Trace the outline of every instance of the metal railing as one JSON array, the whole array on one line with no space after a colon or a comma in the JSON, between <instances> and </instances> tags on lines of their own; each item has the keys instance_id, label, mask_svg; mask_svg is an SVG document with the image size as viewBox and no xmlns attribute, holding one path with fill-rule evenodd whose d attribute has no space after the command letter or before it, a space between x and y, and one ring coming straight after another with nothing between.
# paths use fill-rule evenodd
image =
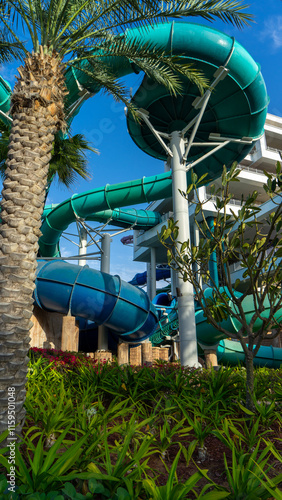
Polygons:
<instances>
[{"instance_id":1,"label":"metal railing","mask_svg":"<svg viewBox=\"0 0 282 500\"><path fill-rule=\"evenodd\" d=\"M219 197L210 194L209 192L206 192L206 197L204 201L216 201L217 198L221 200L222 200L222 198L218 196ZM239 207L243 205L241 201L242 200L231 199L228 204L228 205L232 205L237 206ZM258 204L253 204L256 206L261 206Z\"/></svg>"},{"instance_id":2,"label":"metal railing","mask_svg":"<svg viewBox=\"0 0 282 500\"><path fill-rule=\"evenodd\" d=\"M265 176L264 172L261 170L248 166L240 165L239 163L238 168L241 170L246 170L251 172L252 173L256 173L260 175L264 175Z\"/></svg>"},{"instance_id":3,"label":"metal railing","mask_svg":"<svg viewBox=\"0 0 282 500\"><path fill-rule=\"evenodd\" d=\"M270 147L271 146L267 146L266 149L272 152L277 153L279 154L282 159L282 150Z\"/></svg>"}]
</instances>

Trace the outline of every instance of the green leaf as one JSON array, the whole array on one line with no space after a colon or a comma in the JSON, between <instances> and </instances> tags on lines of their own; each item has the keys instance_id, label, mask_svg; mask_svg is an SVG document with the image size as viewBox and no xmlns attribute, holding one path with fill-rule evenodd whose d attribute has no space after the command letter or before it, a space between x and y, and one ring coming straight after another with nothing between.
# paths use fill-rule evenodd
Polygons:
<instances>
[{"instance_id":1,"label":"green leaf","mask_svg":"<svg viewBox=\"0 0 282 500\"><path fill-rule=\"evenodd\" d=\"M116 500L132 500L129 494L124 488L120 487L118 487L116 493Z\"/></svg>"},{"instance_id":2,"label":"green leaf","mask_svg":"<svg viewBox=\"0 0 282 500\"><path fill-rule=\"evenodd\" d=\"M279 247L277 251L276 249L275 256L275 257L280 258L278 257L282 257L282 246L280 249Z\"/></svg>"},{"instance_id":3,"label":"green leaf","mask_svg":"<svg viewBox=\"0 0 282 500\"><path fill-rule=\"evenodd\" d=\"M199 495L198 499L205 500L218 500L229 497L230 496L230 492L226 491L221 491L215 490L203 495L203 497L200 493L200 497Z\"/></svg>"},{"instance_id":4,"label":"green leaf","mask_svg":"<svg viewBox=\"0 0 282 500\"><path fill-rule=\"evenodd\" d=\"M241 283L241 281L239 278L237 279L236 280L233 286L234 286L235 290Z\"/></svg>"},{"instance_id":5,"label":"green leaf","mask_svg":"<svg viewBox=\"0 0 282 500\"><path fill-rule=\"evenodd\" d=\"M91 493L104 493L104 486L95 479L94 478L90 478L88 482L88 488Z\"/></svg>"},{"instance_id":6,"label":"green leaf","mask_svg":"<svg viewBox=\"0 0 282 500\"><path fill-rule=\"evenodd\" d=\"M254 416L255 416L255 413L242 405L243 404L239 403L238 404L242 411L243 410L247 415Z\"/></svg>"},{"instance_id":7,"label":"green leaf","mask_svg":"<svg viewBox=\"0 0 282 500\"><path fill-rule=\"evenodd\" d=\"M65 482L64 489L63 487L62 492L68 495L71 499L75 498L76 494L76 490L72 483L67 482L66 484Z\"/></svg>"},{"instance_id":8,"label":"green leaf","mask_svg":"<svg viewBox=\"0 0 282 500\"><path fill-rule=\"evenodd\" d=\"M6 490L7 486L7 480L5 476L1 474L0 479L0 493L2 493Z\"/></svg>"}]
</instances>

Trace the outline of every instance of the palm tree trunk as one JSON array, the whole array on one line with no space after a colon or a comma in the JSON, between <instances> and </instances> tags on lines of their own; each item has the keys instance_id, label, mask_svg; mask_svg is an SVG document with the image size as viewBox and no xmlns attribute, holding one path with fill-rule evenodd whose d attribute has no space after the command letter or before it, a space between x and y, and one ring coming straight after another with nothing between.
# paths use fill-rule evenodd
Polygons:
<instances>
[{"instance_id":1,"label":"palm tree trunk","mask_svg":"<svg viewBox=\"0 0 282 500\"><path fill-rule=\"evenodd\" d=\"M62 70L57 57L46 55L42 49L26 59L24 67L19 68L20 76L14 90L11 113L13 121L10 137L6 174L2 195L1 212L2 224L0 228L0 353L1 366L0 371L0 433L7 429L14 415L17 428L17 434L21 432L25 414L24 407L26 378L28 361L27 354L29 347L29 331L32 324L30 320L33 307L33 295L38 245L38 239L40 235L41 217L44 206L46 184L51 151L55 133L63 122L62 102L65 91ZM8 411L8 399L9 387L14 391L15 415L11 403Z\"/></svg>"}]
</instances>

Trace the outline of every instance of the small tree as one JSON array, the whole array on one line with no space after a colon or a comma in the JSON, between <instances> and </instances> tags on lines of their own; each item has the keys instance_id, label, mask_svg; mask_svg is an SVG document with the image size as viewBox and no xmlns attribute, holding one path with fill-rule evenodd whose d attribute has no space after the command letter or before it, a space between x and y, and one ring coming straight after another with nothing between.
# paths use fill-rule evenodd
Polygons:
<instances>
[{"instance_id":1,"label":"small tree","mask_svg":"<svg viewBox=\"0 0 282 500\"><path fill-rule=\"evenodd\" d=\"M162 244L167 248L168 262L171 267L179 272L183 280L193 283L196 299L203 310L209 324L227 336L240 341L245 355L246 373L246 406L250 409L254 409L254 359L264 339L273 339L281 332L282 310L282 296L281 292L282 272L280 261L282 254L282 178L281 167L278 162L275 176L265 172L267 179L264 189L273 205L271 212L264 216L261 208L256 205L258 194L256 190L243 201L238 211L230 209L230 201L233 197L230 191L231 184L238 181L240 171L234 163L229 171L224 167L220 187L210 186L215 209L213 225L207 219L205 213L205 205L209 200L202 201L199 196L199 187L203 182L205 176L199 178L193 171L191 183L186 193L182 193L187 199L190 192L194 189L196 194L194 222L199 230L200 237L198 247L189 241L181 242L180 250L176 245L178 238L178 225L171 220L168 221L168 227L163 227L160 236ZM230 268L230 262L239 261L243 270L243 282L239 278L233 283ZM227 330L224 321L232 315L234 331ZM216 258L218 273L211 273L211 260Z\"/></svg>"}]
</instances>

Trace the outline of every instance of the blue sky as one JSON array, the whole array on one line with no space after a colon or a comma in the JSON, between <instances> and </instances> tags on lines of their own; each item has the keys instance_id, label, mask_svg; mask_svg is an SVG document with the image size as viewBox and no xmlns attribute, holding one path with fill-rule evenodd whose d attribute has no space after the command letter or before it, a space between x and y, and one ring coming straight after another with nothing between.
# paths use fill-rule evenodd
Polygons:
<instances>
[{"instance_id":1,"label":"blue sky","mask_svg":"<svg viewBox=\"0 0 282 500\"><path fill-rule=\"evenodd\" d=\"M138 149L131 139L127 131L123 105L115 103L111 97L99 94L86 102L79 114L74 120L72 126L72 133L83 133L90 142L101 152L98 156L89 152L88 157L92 179L88 182L80 180L70 191L55 184L51 188L48 199L48 203L58 203L68 198L74 193L80 193L108 184L131 180L150 175L163 172L163 162L153 159ZM190 19L191 21L213 26L236 38L248 51L256 62L260 63L270 99L269 112L282 116L282 0L268 0L268 2L258 0L251 3L248 11L255 15L255 23L241 31L231 26L221 22L208 23L199 19ZM132 248L124 247L120 242L121 235L114 238L111 247L111 273L120 275L124 279L128 280L137 272L145 271L145 264L132 262ZM0 68L1 75L12 84L14 80L15 65ZM141 82L142 76L132 75L126 79L128 86L136 90ZM61 246L66 255L74 254L74 250L66 241L62 241ZM96 263L92 263L93 267L97 267ZM117 232L114 227L112 233Z\"/></svg>"}]
</instances>

